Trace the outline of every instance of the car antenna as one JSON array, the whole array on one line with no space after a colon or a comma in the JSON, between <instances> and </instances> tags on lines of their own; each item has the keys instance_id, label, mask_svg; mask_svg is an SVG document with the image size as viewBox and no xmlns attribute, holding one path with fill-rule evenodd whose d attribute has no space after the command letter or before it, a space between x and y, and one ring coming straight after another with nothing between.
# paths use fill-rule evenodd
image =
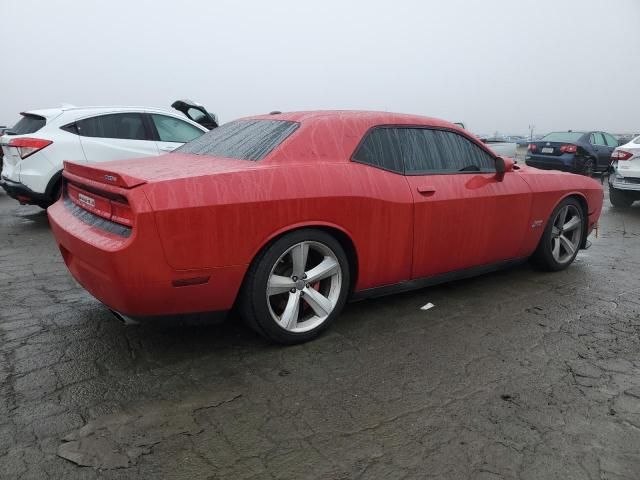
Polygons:
<instances>
[{"instance_id":1,"label":"car antenna","mask_svg":"<svg viewBox=\"0 0 640 480\"><path fill-rule=\"evenodd\" d=\"M283 113L280 111L275 110L273 111L272 111L268 114L271 115L275 115Z\"/></svg>"}]
</instances>

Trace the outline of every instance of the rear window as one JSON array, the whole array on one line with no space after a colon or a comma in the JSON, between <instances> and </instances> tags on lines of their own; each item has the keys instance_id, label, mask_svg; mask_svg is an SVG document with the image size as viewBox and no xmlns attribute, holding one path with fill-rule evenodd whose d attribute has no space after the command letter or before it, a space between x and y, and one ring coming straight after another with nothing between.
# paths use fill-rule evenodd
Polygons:
<instances>
[{"instance_id":1,"label":"rear window","mask_svg":"<svg viewBox=\"0 0 640 480\"><path fill-rule=\"evenodd\" d=\"M9 134L18 135L31 134L36 132L46 125L46 118L37 115L29 114L25 114L21 120L16 123L14 127L8 129L7 133Z\"/></svg>"},{"instance_id":2,"label":"rear window","mask_svg":"<svg viewBox=\"0 0 640 480\"><path fill-rule=\"evenodd\" d=\"M541 141L558 142L577 142L580 138L584 136L584 132L553 132L543 137Z\"/></svg>"},{"instance_id":3,"label":"rear window","mask_svg":"<svg viewBox=\"0 0 640 480\"><path fill-rule=\"evenodd\" d=\"M295 122L278 120L239 120L225 124L178 148L173 152L222 157L234 159L257 161L265 157L279 145L297 129L299 124Z\"/></svg>"}]
</instances>

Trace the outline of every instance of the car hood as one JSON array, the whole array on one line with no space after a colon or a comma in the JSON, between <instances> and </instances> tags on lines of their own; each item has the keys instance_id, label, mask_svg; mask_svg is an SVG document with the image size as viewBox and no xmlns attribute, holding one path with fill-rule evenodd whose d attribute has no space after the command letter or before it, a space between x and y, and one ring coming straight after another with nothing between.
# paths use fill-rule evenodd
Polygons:
<instances>
[{"instance_id":1,"label":"car hood","mask_svg":"<svg viewBox=\"0 0 640 480\"><path fill-rule=\"evenodd\" d=\"M122 186L129 188L146 183L151 183L223 173L253 169L258 168L258 163L251 161L189 154L172 153L160 156L104 162L88 165L83 165L65 162L65 169L72 173L104 183L109 183L114 180Z\"/></svg>"}]
</instances>

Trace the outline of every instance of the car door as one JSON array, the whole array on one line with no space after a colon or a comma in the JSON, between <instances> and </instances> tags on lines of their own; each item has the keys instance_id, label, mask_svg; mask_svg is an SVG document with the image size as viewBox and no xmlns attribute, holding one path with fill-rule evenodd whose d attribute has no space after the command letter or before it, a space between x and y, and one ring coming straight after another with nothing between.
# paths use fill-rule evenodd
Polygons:
<instances>
[{"instance_id":1,"label":"car door","mask_svg":"<svg viewBox=\"0 0 640 480\"><path fill-rule=\"evenodd\" d=\"M414 199L414 237L412 279L422 278L518 258L526 254L523 250L526 236L530 229L530 218L532 195L530 188L517 172L506 172L501 180L496 174L495 157L468 137L456 132L439 129L417 128L402 128L401 133L406 174Z\"/></svg>"},{"instance_id":2,"label":"car door","mask_svg":"<svg viewBox=\"0 0 640 480\"><path fill-rule=\"evenodd\" d=\"M609 147L606 143L604 135L600 132L592 132L590 135L590 143L592 146L597 157L597 162L596 169L602 169L608 166L610 162L610 157L613 149Z\"/></svg>"},{"instance_id":3,"label":"car door","mask_svg":"<svg viewBox=\"0 0 640 480\"><path fill-rule=\"evenodd\" d=\"M181 119L168 115L151 113L147 115L150 120L158 149L162 153L167 153L172 151L184 144L206 133L206 130L197 127Z\"/></svg>"},{"instance_id":4,"label":"car door","mask_svg":"<svg viewBox=\"0 0 640 480\"><path fill-rule=\"evenodd\" d=\"M86 118L76 121L75 125L88 163L158 155L159 151L148 126L144 123L143 115L138 112L123 112L119 113L112 113Z\"/></svg>"}]
</instances>

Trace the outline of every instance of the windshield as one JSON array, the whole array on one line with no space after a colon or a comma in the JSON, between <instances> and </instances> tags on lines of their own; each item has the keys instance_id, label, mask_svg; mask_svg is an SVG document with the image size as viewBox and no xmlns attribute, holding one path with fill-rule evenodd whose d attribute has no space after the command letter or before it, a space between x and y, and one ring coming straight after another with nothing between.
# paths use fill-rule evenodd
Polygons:
<instances>
[{"instance_id":1,"label":"windshield","mask_svg":"<svg viewBox=\"0 0 640 480\"><path fill-rule=\"evenodd\" d=\"M295 122L278 120L239 120L225 124L178 148L173 152L222 157L234 159L257 161L263 158L279 145L298 128L299 124Z\"/></svg>"}]
</instances>

